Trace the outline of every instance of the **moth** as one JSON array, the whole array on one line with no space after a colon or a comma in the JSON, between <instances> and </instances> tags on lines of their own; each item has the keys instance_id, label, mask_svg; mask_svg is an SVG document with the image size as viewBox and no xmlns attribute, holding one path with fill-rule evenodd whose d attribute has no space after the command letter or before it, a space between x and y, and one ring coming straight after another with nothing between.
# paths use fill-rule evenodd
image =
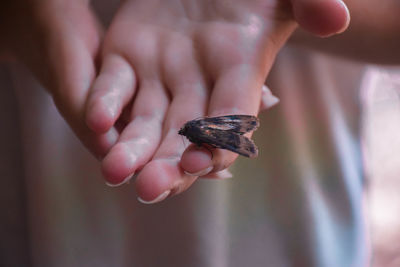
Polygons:
<instances>
[{"instance_id":1,"label":"moth","mask_svg":"<svg viewBox=\"0 0 400 267\"><path fill-rule=\"evenodd\" d=\"M226 149L246 157L253 158L257 157L258 153L258 149L252 140L243 135L248 132L256 130L259 126L259 121L257 117L249 115L226 115L228 116L209 117L205 117L192 120L185 123L178 133L179 134L185 136L191 142L200 146L206 144L217 148Z\"/></svg>"}]
</instances>

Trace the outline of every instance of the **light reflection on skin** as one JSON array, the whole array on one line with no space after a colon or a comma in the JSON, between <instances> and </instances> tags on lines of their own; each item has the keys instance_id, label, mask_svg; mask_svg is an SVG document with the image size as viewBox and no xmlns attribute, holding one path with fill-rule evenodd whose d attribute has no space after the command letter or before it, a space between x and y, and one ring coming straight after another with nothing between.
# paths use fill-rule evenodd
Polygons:
<instances>
[{"instance_id":1,"label":"light reflection on skin","mask_svg":"<svg viewBox=\"0 0 400 267\"><path fill-rule=\"evenodd\" d=\"M117 108L116 108L119 103L120 102L115 100L117 100L120 93L118 89L117 88L113 88L105 95L101 98L101 100L103 103L104 107L107 107L107 112L111 117L115 117L116 115Z\"/></svg>"},{"instance_id":2,"label":"light reflection on skin","mask_svg":"<svg viewBox=\"0 0 400 267\"><path fill-rule=\"evenodd\" d=\"M147 149L150 144L150 140L144 137L140 137L142 138L136 138L124 143L125 154L129 156L129 161L133 163L133 162L137 161L138 157L146 152L143 150ZM133 150L130 148L134 147L135 149Z\"/></svg>"},{"instance_id":3,"label":"light reflection on skin","mask_svg":"<svg viewBox=\"0 0 400 267\"><path fill-rule=\"evenodd\" d=\"M247 28L246 33L249 34L249 37L258 37L262 27L262 24L259 17L255 15L251 15L248 19L248 24Z\"/></svg>"}]
</instances>

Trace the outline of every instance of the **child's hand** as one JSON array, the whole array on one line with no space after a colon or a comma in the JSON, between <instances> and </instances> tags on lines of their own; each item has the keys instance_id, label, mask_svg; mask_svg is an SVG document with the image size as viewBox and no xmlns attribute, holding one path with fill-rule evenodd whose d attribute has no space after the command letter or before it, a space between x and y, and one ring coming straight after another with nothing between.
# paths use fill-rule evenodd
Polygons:
<instances>
[{"instance_id":1,"label":"child's hand","mask_svg":"<svg viewBox=\"0 0 400 267\"><path fill-rule=\"evenodd\" d=\"M186 150L181 137L176 133L186 121L203 116L215 116L231 114L257 114L261 96L261 89L276 54L296 27L289 2L277 0L251 1L247 0L227 1L163 1L159 0L131 1L127 0L120 8L105 38L101 70L89 95L86 120L90 128L99 134L106 132L116 124L122 131L118 141L103 160L102 168L108 184L117 185L129 180L133 174L138 173L135 183L140 200L153 203L160 201L166 197L184 191L200 176L214 174L226 169L238 156L230 151L217 149L211 153L206 149L191 145ZM303 5L294 6L295 14L301 12Z\"/></svg>"},{"instance_id":2,"label":"child's hand","mask_svg":"<svg viewBox=\"0 0 400 267\"><path fill-rule=\"evenodd\" d=\"M77 135L93 154L99 157L103 156L118 138L118 132L111 126L106 132L99 134L93 132L86 126L84 118L84 110L88 91L96 74L95 67L95 61L100 45L100 33L97 22L92 15L86 1L76 0L61 1L57 0L16 0L5 3L0 10L0 41L3 51L25 64L52 95L59 110Z\"/></svg>"},{"instance_id":3,"label":"child's hand","mask_svg":"<svg viewBox=\"0 0 400 267\"><path fill-rule=\"evenodd\" d=\"M230 114L258 114L262 87L275 55L296 26L287 6L281 5L281 1L235 1L215 1L211 3L204 1L169 1L147 0L143 1L126 1L117 14L105 38L101 71L90 93L87 112L87 124L97 133L107 132L114 125L122 125L122 132L119 140L103 160L103 172L109 184L119 184L139 172L135 182L138 194L143 201L159 201L167 196L182 192L200 176L221 171L229 166L238 156L230 151L217 149L211 154L208 150L192 146L182 155L185 149L182 137L178 135L178 130L186 121L203 116L214 116Z\"/></svg>"},{"instance_id":4,"label":"child's hand","mask_svg":"<svg viewBox=\"0 0 400 267\"><path fill-rule=\"evenodd\" d=\"M289 1L271 0L235 1L162 1L158 0L126 1L119 11L107 36L102 61L102 70L89 94L88 90L96 72L95 61L100 45L100 36L98 26L85 1L77 0L66 1L60 0L33 1L17 0L3 5L0 11L0 55L3 59L4 52L15 57L26 64L51 93L59 110L83 143L98 157L103 157L112 145L117 143L103 161L104 174L110 183L118 184L137 171L142 170L136 181L139 196L146 200L152 200L183 191L198 177L209 172L211 177L231 164L238 155L224 150L214 150L212 158L209 151L192 146L181 156L185 148L177 131L187 120L206 115L212 116L230 114L257 114L259 105L262 85L276 53L296 26L290 12ZM343 6L337 0L291 0L293 4L293 14L301 26L318 35L327 35L344 30L348 23L348 14ZM86 120L94 132L87 128L84 121L85 104L88 96ZM122 136L117 132L116 128L122 129Z\"/></svg>"}]
</instances>

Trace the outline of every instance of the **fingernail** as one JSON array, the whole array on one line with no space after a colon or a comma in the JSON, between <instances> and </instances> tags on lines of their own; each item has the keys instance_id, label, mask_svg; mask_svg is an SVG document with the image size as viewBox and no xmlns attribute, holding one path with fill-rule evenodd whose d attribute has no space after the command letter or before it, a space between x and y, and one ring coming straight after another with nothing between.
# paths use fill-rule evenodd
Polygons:
<instances>
[{"instance_id":1,"label":"fingernail","mask_svg":"<svg viewBox=\"0 0 400 267\"><path fill-rule=\"evenodd\" d=\"M134 173L133 175L131 175L125 178L122 182L116 184L108 183L110 182L105 182L107 186L112 187L117 187L124 184L129 182L135 175Z\"/></svg>"},{"instance_id":2,"label":"fingernail","mask_svg":"<svg viewBox=\"0 0 400 267\"><path fill-rule=\"evenodd\" d=\"M225 169L226 170L219 171L219 172L207 175L206 175L200 178L209 179L228 179L233 177L233 175L229 170Z\"/></svg>"},{"instance_id":3,"label":"fingernail","mask_svg":"<svg viewBox=\"0 0 400 267\"><path fill-rule=\"evenodd\" d=\"M271 91L268 87L264 85L262 89L262 97L261 102L262 100L262 108L264 109L269 108L275 105L280 101L278 97L274 96Z\"/></svg>"},{"instance_id":4,"label":"fingernail","mask_svg":"<svg viewBox=\"0 0 400 267\"><path fill-rule=\"evenodd\" d=\"M213 166L209 166L209 167L198 172L194 173L192 173L185 171L183 172L186 173L187 175L196 176L202 176L208 174L213 168Z\"/></svg>"},{"instance_id":5,"label":"fingernail","mask_svg":"<svg viewBox=\"0 0 400 267\"><path fill-rule=\"evenodd\" d=\"M269 108L279 103L280 99L275 96L271 94L269 95L263 95L262 97L263 105L265 108Z\"/></svg>"},{"instance_id":6,"label":"fingernail","mask_svg":"<svg viewBox=\"0 0 400 267\"><path fill-rule=\"evenodd\" d=\"M143 200L143 199L139 197L137 198L139 202L143 203L144 204L153 204L161 201L168 197L169 193L170 195L171 190L168 190L164 192L158 196L154 199L149 201Z\"/></svg>"},{"instance_id":7,"label":"fingernail","mask_svg":"<svg viewBox=\"0 0 400 267\"><path fill-rule=\"evenodd\" d=\"M342 28L338 31L335 33L337 34L341 33L345 31L349 25L350 21L350 12L347 6L342 0L338 0L338 1L342 6L345 10L347 14L347 18L346 22Z\"/></svg>"}]
</instances>

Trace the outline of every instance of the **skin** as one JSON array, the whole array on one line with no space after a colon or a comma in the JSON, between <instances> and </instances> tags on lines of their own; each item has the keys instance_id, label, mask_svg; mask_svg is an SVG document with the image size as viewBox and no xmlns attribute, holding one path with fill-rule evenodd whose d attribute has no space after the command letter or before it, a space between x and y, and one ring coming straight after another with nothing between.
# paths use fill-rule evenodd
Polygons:
<instances>
[{"instance_id":1,"label":"skin","mask_svg":"<svg viewBox=\"0 0 400 267\"><path fill-rule=\"evenodd\" d=\"M115 185L138 173L135 183L138 195L142 201L153 203L185 190L200 176L219 172L233 163L238 155L224 150L213 150L213 157L207 149L190 146L186 148L177 132L184 122L204 115L213 116L229 114L257 114L261 97L261 88L277 53L297 26L296 21L307 30L320 36L327 36L344 30L349 22L346 9L338 1L297 0L292 2L275 0L253 1L237 0L234 5L225 1L158 1L123 1L105 36L102 50L102 32L87 2L82 0L17 0L2 5L0 9L0 54L2 58L14 58L24 63L52 95L59 110L81 141L94 155L102 160L102 169L108 183ZM321 23L321 12L327 13L323 18ZM316 28L313 21L319 22Z\"/></svg>"},{"instance_id":2,"label":"skin","mask_svg":"<svg viewBox=\"0 0 400 267\"><path fill-rule=\"evenodd\" d=\"M101 71L96 80L89 96L86 119L90 128L97 133L105 132L114 124L124 124L123 129L117 142L103 160L102 169L106 180L111 184L125 183L136 172L135 187L140 199L147 203L152 203L185 190L200 176L218 172L230 166L238 155L226 150L216 149L212 151L192 145L186 148L177 132L186 121L203 116L217 116L231 114L258 114L262 86L278 51L297 26L293 16L290 3L283 1L235 1L234 6L226 1L152 1L125 1L116 15L105 37ZM300 1L294 1L300 21L306 28L319 35L328 35L342 30L347 26L348 20L345 8L336 2L329 7L323 6L327 10L333 6L333 14L321 28L313 27L306 13L318 11L322 6L320 2L305 1L304 11Z\"/></svg>"},{"instance_id":3,"label":"skin","mask_svg":"<svg viewBox=\"0 0 400 267\"><path fill-rule=\"evenodd\" d=\"M86 147L96 155L104 155L116 141L118 134L113 126L108 131L101 134L94 133L86 126L84 118L86 100L91 85L96 75L96 66L95 61L99 54L101 41L101 30L94 16L89 8L88 1L76 0L67 1L57 0L17 0L3 3L0 8L0 58L11 61L18 60L28 67L35 76L44 86L52 96L58 109L75 133Z\"/></svg>"},{"instance_id":4,"label":"skin","mask_svg":"<svg viewBox=\"0 0 400 267\"><path fill-rule=\"evenodd\" d=\"M316 38L303 30L297 30L291 39L292 44L301 45L313 49L338 56L365 62L375 63L389 65L398 65L400 62L400 54L398 50L400 46L400 21L399 17L400 11L400 5L398 1L392 0L387 1L363 0L346 0L345 2L351 14L351 22L347 30L342 34L333 36L330 38Z\"/></svg>"}]
</instances>

